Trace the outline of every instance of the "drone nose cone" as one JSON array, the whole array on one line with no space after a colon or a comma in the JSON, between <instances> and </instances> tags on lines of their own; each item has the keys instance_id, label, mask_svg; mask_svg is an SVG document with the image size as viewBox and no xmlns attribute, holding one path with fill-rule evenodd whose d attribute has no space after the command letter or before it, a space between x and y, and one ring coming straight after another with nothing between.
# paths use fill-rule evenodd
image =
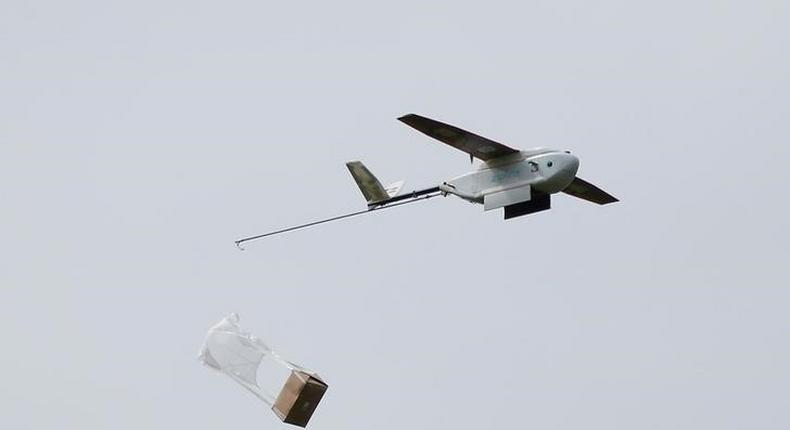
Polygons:
<instances>
[{"instance_id":1,"label":"drone nose cone","mask_svg":"<svg viewBox=\"0 0 790 430\"><path fill-rule=\"evenodd\" d=\"M560 172L558 172L556 180L556 191L560 191L566 188L574 179L579 167L579 159L575 156L571 154L562 154L562 168Z\"/></svg>"},{"instance_id":2,"label":"drone nose cone","mask_svg":"<svg viewBox=\"0 0 790 430\"><path fill-rule=\"evenodd\" d=\"M565 166L563 170L572 177L575 177L579 167L579 158L569 153L564 155L565 161Z\"/></svg>"},{"instance_id":3,"label":"drone nose cone","mask_svg":"<svg viewBox=\"0 0 790 430\"><path fill-rule=\"evenodd\" d=\"M545 166L543 179L534 185L536 189L545 193L555 193L564 190L574 179L579 167L579 160L576 156L566 153L552 153L545 158Z\"/></svg>"}]
</instances>

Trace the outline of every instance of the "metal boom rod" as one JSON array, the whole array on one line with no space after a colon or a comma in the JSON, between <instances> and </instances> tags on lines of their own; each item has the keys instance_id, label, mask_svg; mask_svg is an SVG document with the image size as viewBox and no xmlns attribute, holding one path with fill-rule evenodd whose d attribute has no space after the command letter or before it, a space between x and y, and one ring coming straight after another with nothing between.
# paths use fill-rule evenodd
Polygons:
<instances>
[{"instance_id":1,"label":"metal boom rod","mask_svg":"<svg viewBox=\"0 0 790 430\"><path fill-rule=\"evenodd\" d=\"M441 195L439 187L434 187L421 190L416 190L410 193L397 196L382 202L377 206L372 207L366 210L354 212L311 222L266 233L240 239L235 241L236 246L243 250L240 245L245 242L305 228L342 219L348 218L402 205L424 200Z\"/></svg>"}]
</instances>

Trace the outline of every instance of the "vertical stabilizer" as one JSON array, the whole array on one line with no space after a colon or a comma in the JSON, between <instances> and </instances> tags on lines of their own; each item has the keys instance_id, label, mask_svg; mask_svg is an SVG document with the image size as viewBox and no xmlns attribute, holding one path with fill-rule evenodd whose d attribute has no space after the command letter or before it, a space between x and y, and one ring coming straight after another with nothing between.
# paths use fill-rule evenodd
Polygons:
<instances>
[{"instance_id":1,"label":"vertical stabilizer","mask_svg":"<svg viewBox=\"0 0 790 430\"><path fill-rule=\"evenodd\" d=\"M390 185L386 189L361 161L350 161L346 165L366 200L369 206L374 205L387 200L397 195L404 185L404 181L399 181Z\"/></svg>"}]
</instances>

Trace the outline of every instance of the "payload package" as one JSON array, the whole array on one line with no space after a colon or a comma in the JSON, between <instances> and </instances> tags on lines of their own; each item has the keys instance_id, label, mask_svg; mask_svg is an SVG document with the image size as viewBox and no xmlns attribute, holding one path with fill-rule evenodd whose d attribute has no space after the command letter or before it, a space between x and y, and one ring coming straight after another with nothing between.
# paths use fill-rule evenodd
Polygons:
<instances>
[{"instance_id":1,"label":"payload package","mask_svg":"<svg viewBox=\"0 0 790 430\"><path fill-rule=\"evenodd\" d=\"M226 317L209 329L199 355L200 361L205 365L229 377L271 407L274 412L283 422L305 428L328 388L325 381L314 372L283 358L258 337L241 329L238 315L234 313ZM276 397L272 393L275 387L281 387Z\"/></svg>"}]
</instances>

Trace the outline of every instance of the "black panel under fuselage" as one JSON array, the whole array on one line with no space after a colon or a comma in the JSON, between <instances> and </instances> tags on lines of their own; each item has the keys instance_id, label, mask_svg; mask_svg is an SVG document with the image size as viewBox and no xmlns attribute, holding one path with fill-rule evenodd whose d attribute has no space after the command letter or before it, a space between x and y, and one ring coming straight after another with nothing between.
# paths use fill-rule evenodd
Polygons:
<instances>
[{"instance_id":1,"label":"black panel under fuselage","mask_svg":"<svg viewBox=\"0 0 790 430\"><path fill-rule=\"evenodd\" d=\"M531 200L507 206L504 207L504 219L508 219L530 214L533 213L550 209L551 205L551 198L549 194L541 193L533 190Z\"/></svg>"}]
</instances>

